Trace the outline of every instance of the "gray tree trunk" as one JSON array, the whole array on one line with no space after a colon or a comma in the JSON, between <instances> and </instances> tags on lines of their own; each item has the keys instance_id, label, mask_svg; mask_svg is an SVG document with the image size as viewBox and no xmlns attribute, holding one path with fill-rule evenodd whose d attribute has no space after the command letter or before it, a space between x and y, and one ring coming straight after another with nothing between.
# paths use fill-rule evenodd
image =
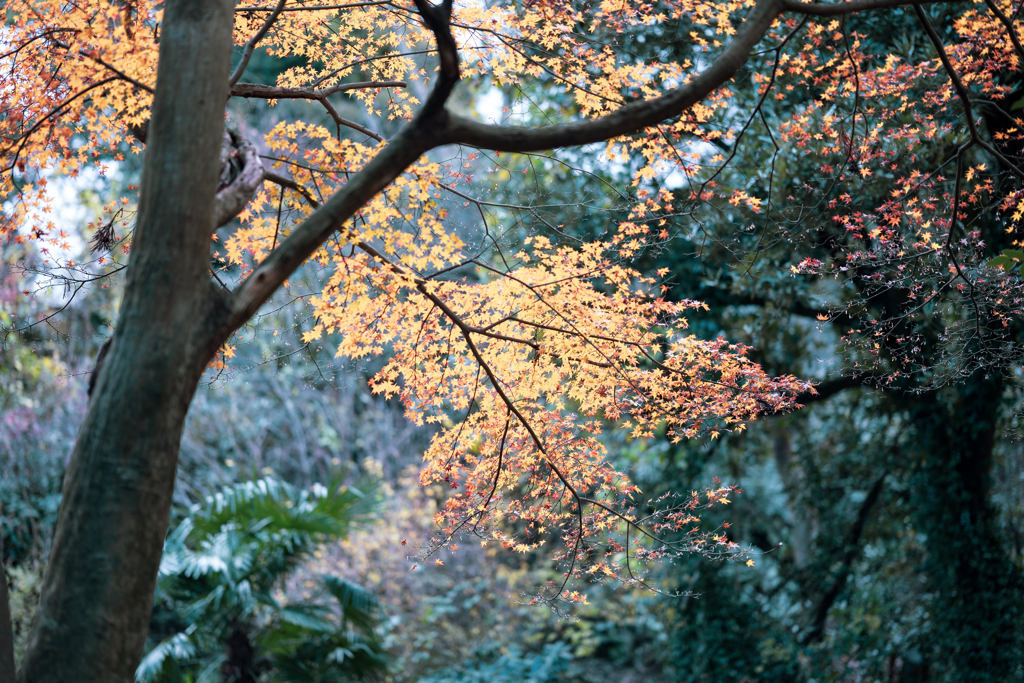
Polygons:
<instances>
[{"instance_id":1,"label":"gray tree trunk","mask_svg":"<svg viewBox=\"0 0 1024 683\"><path fill-rule=\"evenodd\" d=\"M9 600L6 570L4 562L4 541L2 528L0 528L0 683L14 680L15 676L14 643L13 628ZM0 504L0 518L3 514L3 506Z\"/></svg>"},{"instance_id":2,"label":"gray tree trunk","mask_svg":"<svg viewBox=\"0 0 1024 683\"><path fill-rule=\"evenodd\" d=\"M143 169L138 219L118 325L71 458L49 563L19 682L111 683L132 681L147 635L154 589L169 515L183 421L203 369L227 333L210 325L218 299L211 287L209 269L214 204L230 64L233 4L232 0L179 0L167 3L162 25L157 83Z\"/></svg>"}]
</instances>

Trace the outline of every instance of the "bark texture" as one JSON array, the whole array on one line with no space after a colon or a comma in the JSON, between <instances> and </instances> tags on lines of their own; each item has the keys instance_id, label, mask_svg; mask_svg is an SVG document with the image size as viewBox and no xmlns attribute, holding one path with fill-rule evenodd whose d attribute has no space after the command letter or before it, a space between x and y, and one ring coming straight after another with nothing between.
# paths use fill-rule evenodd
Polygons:
<instances>
[{"instance_id":1,"label":"bark texture","mask_svg":"<svg viewBox=\"0 0 1024 683\"><path fill-rule=\"evenodd\" d=\"M153 594L171 502L182 424L203 368L224 335L209 324L217 302L210 284L209 263L223 126L223 110L228 95L233 1L229 0L176 0L167 3L162 27L157 85L143 170L138 223L117 330L100 372L67 472L57 527L40 603L19 678L22 683L112 683L132 681L147 634Z\"/></svg>"}]
</instances>

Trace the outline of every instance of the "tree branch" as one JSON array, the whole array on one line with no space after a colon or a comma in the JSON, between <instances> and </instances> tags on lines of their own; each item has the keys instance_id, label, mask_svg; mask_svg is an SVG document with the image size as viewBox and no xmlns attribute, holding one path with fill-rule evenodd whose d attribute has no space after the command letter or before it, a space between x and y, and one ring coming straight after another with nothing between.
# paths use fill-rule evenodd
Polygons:
<instances>
[{"instance_id":1,"label":"tree branch","mask_svg":"<svg viewBox=\"0 0 1024 683\"><path fill-rule=\"evenodd\" d=\"M485 124L451 114L446 137L448 142L507 152L528 152L596 143L639 131L677 115L696 104L733 78L747 60L752 49L764 36L782 11L782 0L759 0L748 14L733 40L708 68L687 83L657 98L628 104L603 117L576 123L535 128L517 128Z\"/></svg>"},{"instance_id":2,"label":"tree branch","mask_svg":"<svg viewBox=\"0 0 1024 683\"><path fill-rule=\"evenodd\" d=\"M979 138L968 91L948 58L941 39L921 7L915 5L914 10L921 24L934 46L958 97L961 101L968 127L972 139L977 142Z\"/></svg>"},{"instance_id":3,"label":"tree branch","mask_svg":"<svg viewBox=\"0 0 1024 683\"><path fill-rule=\"evenodd\" d=\"M390 87L404 87L408 84L404 81L369 81L362 82L342 84L323 89L269 86L258 84L245 83L233 85L231 92L232 96L248 98L275 99L303 99L319 101L338 126L344 126L358 131L380 142L385 141L383 137L362 125L341 117L327 98L333 94L350 90Z\"/></svg>"},{"instance_id":4,"label":"tree branch","mask_svg":"<svg viewBox=\"0 0 1024 683\"><path fill-rule=\"evenodd\" d=\"M256 46L259 42L267 33L280 14L287 0L279 0L279 1L269 16L256 34L246 42L241 59L229 79L229 87L234 86L243 74L247 67Z\"/></svg>"},{"instance_id":5,"label":"tree branch","mask_svg":"<svg viewBox=\"0 0 1024 683\"><path fill-rule=\"evenodd\" d=\"M264 180L274 183L284 188L292 189L302 195L314 209L319 208L320 204L316 200L308 191L292 179L269 171L264 171Z\"/></svg>"},{"instance_id":6,"label":"tree branch","mask_svg":"<svg viewBox=\"0 0 1024 683\"><path fill-rule=\"evenodd\" d=\"M805 3L798 0L781 0L785 11L823 17L830 17L850 14L857 12L892 8L911 5L929 4L948 1L946 0L855 0L848 2L824 3ZM963 2L967 0L949 0L952 5L958 2Z\"/></svg>"},{"instance_id":7,"label":"tree branch","mask_svg":"<svg viewBox=\"0 0 1024 683\"><path fill-rule=\"evenodd\" d=\"M986 5L1005 27L1012 43L1019 58L1024 62L1024 46L1022 46L1016 31L1013 26L1013 22L1000 9L993 0L985 0Z\"/></svg>"},{"instance_id":8,"label":"tree branch","mask_svg":"<svg viewBox=\"0 0 1024 683\"><path fill-rule=\"evenodd\" d=\"M284 281L336 231L376 194L385 188L422 154L438 145L439 141L432 129L419 125L417 120L408 125L361 170L357 173L323 205L307 218L261 263L251 273L231 297L226 320L221 321L233 329L247 321Z\"/></svg>"},{"instance_id":9,"label":"tree branch","mask_svg":"<svg viewBox=\"0 0 1024 683\"><path fill-rule=\"evenodd\" d=\"M359 8L391 4L391 0L379 0L367 2L335 5L315 6L299 6L280 9L281 12L322 11L344 9L355 9ZM238 13L243 12L274 12L276 7L244 6L235 8L234 12Z\"/></svg>"},{"instance_id":10,"label":"tree branch","mask_svg":"<svg viewBox=\"0 0 1024 683\"><path fill-rule=\"evenodd\" d=\"M829 610L841 593L846 584L849 573L850 566L860 551L859 545L869 514L879 498L887 474L883 473L876 481L859 508L857 517L850 529L845 544L847 549L842 559L842 565L837 576L816 607L811 630L807 637L806 642L816 642L822 637Z\"/></svg>"},{"instance_id":11,"label":"tree branch","mask_svg":"<svg viewBox=\"0 0 1024 683\"><path fill-rule=\"evenodd\" d=\"M250 83L239 83L232 86L231 95L236 97L268 99L298 99L319 100L339 92L357 89L368 89L390 87L406 87L407 83L403 81L367 81L365 82L345 83L328 88L320 89L293 87L281 87Z\"/></svg>"},{"instance_id":12,"label":"tree branch","mask_svg":"<svg viewBox=\"0 0 1024 683\"><path fill-rule=\"evenodd\" d=\"M339 115L337 111L327 98L319 99L319 101L334 121L338 127L338 137L340 141L340 127L345 126L354 129L367 135L378 142L384 142L384 138L371 130L357 123L344 118Z\"/></svg>"},{"instance_id":13,"label":"tree branch","mask_svg":"<svg viewBox=\"0 0 1024 683\"><path fill-rule=\"evenodd\" d=\"M453 4L452 0L444 0L438 5L431 5L428 0L415 0L416 6L428 29L434 34L440 61L440 70L433 89L419 114L425 118L441 111L460 78L459 59L457 45L451 32L450 22Z\"/></svg>"},{"instance_id":14,"label":"tree branch","mask_svg":"<svg viewBox=\"0 0 1024 683\"><path fill-rule=\"evenodd\" d=\"M838 393L847 389L861 387L873 387L886 376L884 374L867 374L844 376L824 381L815 385L814 392L805 392L797 395L795 401L802 405L823 401Z\"/></svg>"}]
</instances>

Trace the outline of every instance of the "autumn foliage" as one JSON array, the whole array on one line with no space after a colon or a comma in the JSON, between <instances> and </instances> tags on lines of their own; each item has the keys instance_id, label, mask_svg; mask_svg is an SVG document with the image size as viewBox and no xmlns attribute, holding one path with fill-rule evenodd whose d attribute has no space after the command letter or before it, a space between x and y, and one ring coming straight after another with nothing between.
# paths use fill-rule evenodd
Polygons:
<instances>
[{"instance_id":1,"label":"autumn foliage","mask_svg":"<svg viewBox=\"0 0 1024 683\"><path fill-rule=\"evenodd\" d=\"M425 458L420 480L452 488L429 553L468 533L523 552L555 538L567 581L587 574L641 582L643 564L686 551L725 556L738 550L723 533L700 527L699 509L727 501L731 486L650 502L609 459L600 434L612 424L636 438L708 438L792 407L810 385L793 377L769 378L740 345L690 336L686 321L702 304L671 299L663 274L640 273L631 262L681 229L723 216L763 238L802 228L808 207L826 217L828 249L792 264L794 277L864 278L904 298L903 315L877 322L879 340L893 350L916 343L900 322L945 287L962 290L974 313L961 323L963 341L1019 311L1018 278L984 265L980 236L967 228L968 210L999 210L1013 232L1024 211L1016 167L1001 150L1020 141L1023 127L1016 119L992 141L978 134L972 96L1004 101L1022 59L1007 0L949 4L957 13L944 43L919 5L914 8L934 47L913 62L863 52L860 35L846 28L846 13L900 5L882 0L812 5L784 0L731 2L610 0L603 2L456 3L445 31L420 19L425 9L405 0L335 5L325 0L281 1L274 8L242 4L235 9L234 38L242 56L230 87L234 97L268 101L305 100L310 119L284 120L259 135L266 178L214 248L220 285L241 291L286 239L389 146L382 132L418 115L422 87L452 88L447 36L457 45L456 78L503 88L538 82L572 102L559 116L599 123L622 108L697 84L716 69L737 69L757 45L757 107L736 118L729 84L715 87L656 125L584 139L601 143L606 160L632 169L631 210L596 242L560 241L557 232L510 241L482 193L516 167L505 152L529 151L526 143L498 136L490 147L479 130L442 141L459 146L449 162L424 153L371 196L311 256L323 273L321 290L309 299L313 320L304 342L336 342L339 356L387 358L373 390L402 400L411 419L440 426ZM43 0L8 3L3 39L0 121L4 240L34 245L57 280L97 282L122 268L131 249L135 196L124 196L95 221L107 233L93 262L75 263L68 255L67 227L51 211L51 180L143 152L155 82L163 4L156 2L74 2ZM771 134L771 170L783 155L815 156L825 184L759 190L731 185L728 169L750 127L769 112L787 112ZM615 49L622 34L677 30L694 49L681 61L643 61ZM272 57L302 57L271 84L241 80L256 43ZM471 233L452 224L449 208L457 204L477 208L482 223ZM863 206L865 187L878 181L892 187L883 203ZM332 99L360 107L360 122L342 117ZM825 321L850 315L857 302L822 316ZM565 583L539 595L548 601L564 597ZM673 193L663 183L673 173L686 181ZM950 149L945 159L931 164L939 140ZM235 349L229 345L214 363L223 367ZM1000 165L971 159L981 149Z\"/></svg>"}]
</instances>

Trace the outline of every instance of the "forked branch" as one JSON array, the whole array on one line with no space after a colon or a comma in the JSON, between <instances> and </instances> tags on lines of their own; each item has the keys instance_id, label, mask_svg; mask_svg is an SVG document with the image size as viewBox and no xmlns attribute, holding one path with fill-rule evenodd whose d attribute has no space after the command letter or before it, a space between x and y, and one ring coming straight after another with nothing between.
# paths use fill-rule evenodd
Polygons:
<instances>
[{"instance_id":1,"label":"forked branch","mask_svg":"<svg viewBox=\"0 0 1024 683\"><path fill-rule=\"evenodd\" d=\"M822 16L837 16L862 11L931 3L939 0L867 0L813 5L792 0L758 0L741 25L732 41L707 69L686 83L657 98L628 104L603 117L577 123L533 128L517 128L485 124L452 114L446 136L447 142L503 152L526 152L592 144L637 132L678 115L700 102L735 76L748 59L751 52L783 12L792 12Z\"/></svg>"},{"instance_id":2,"label":"forked branch","mask_svg":"<svg viewBox=\"0 0 1024 683\"><path fill-rule=\"evenodd\" d=\"M233 329L245 322L295 270L364 205L426 151L448 144L460 144L507 152L526 152L590 144L641 131L686 111L732 79L747 60L751 52L784 11L826 16L915 4L908 0L861 0L825 5L810 5L792 0L757 0L728 46L705 70L691 80L660 97L626 105L604 117L571 124L528 128L517 128L485 124L447 112L443 107L459 79L459 55L451 29L452 0L433 6L426 0L416 0L417 8L436 41L442 69L421 112L360 171L300 225L252 272L234 295L227 323Z\"/></svg>"}]
</instances>

